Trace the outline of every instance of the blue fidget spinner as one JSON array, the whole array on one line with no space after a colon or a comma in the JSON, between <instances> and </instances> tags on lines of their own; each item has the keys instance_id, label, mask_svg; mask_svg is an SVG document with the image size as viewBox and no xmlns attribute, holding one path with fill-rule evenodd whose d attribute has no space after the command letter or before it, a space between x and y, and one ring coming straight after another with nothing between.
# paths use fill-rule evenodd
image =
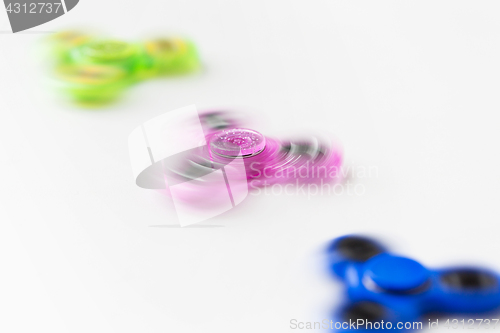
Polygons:
<instances>
[{"instance_id":1,"label":"blue fidget spinner","mask_svg":"<svg viewBox=\"0 0 500 333\"><path fill-rule=\"evenodd\" d=\"M484 268L460 267L430 270L414 260L389 253L382 245L371 239L359 236L350 235L335 239L327 248L329 267L334 274L346 283L348 302L334 313L335 329L340 330L365 330L380 329L403 330L412 329L408 323L418 322L424 314L441 313L474 314L492 311L500 306L500 275ZM427 319L423 322L423 328L427 328ZM346 325L354 323L357 325Z\"/></svg>"}]
</instances>

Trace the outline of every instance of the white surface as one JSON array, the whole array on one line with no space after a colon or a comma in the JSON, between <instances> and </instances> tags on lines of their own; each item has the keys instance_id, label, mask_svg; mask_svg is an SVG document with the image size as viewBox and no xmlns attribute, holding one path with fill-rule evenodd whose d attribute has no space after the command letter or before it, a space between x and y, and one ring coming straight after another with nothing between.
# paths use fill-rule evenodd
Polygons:
<instances>
[{"instance_id":1,"label":"white surface","mask_svg":"<svg viewBox=\"0 0 500 333\"><path fill-rule=\"evenodd\" d=\"M0 159L1 163L0 296L1 332L153 332L287 332L291 318L307 321L327 313L341 295L340 285L321 274L317 258L324 242L345 233L360 232L377 235L392 241L394 250L413 257L430 267L463 262L477 262L500 270L498 233L500 166L498 121L500 73L500 4L496 1L281 1L143 0L135 6L116 1L83 0L69 14L32 30L49 31L76 26L89 26L115 36L137 39L151 32L181 32L193 38L200 47L206 67L204 74L186 78L146 82L130 89L121 103L105 110L82 110L53 98L37 74L44 62L35 52L42 34L0 34ZM224 226L180 229L154 226L175 224L173 204L153 192L135 187L127 151L127 137L135 127L161 113L190 104L203 108L227 107L247 112L265 135L280 136L284 131L333 133L344 143L347 165L358 170L374 165L379 171L370 177L354 177L355 184L362 184L364 195L288 196L284 195L250 196L241 206L203 224ZM0 29L9 29L5 14L0 9Z\"/></svg>"}]
</instances>

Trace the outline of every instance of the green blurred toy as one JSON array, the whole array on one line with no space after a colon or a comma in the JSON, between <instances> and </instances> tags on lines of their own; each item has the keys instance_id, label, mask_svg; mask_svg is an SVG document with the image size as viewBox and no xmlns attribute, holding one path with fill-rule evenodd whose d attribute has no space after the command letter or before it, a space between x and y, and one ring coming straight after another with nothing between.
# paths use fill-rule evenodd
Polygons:
<instances>
[{"instance_id":1,"label":"green blurred toy","mask_svg":"<svg viewBox=\"0 0 500 333\"><path fill-rule=\"evenodd\" d=\"M193 43L179 38L163 38L146 41L142 43L128 43L123 41L100 39L77 31L66 31L52 35L50 40L56 62L55 68L58 85L77 102L96 104L109 102L115 100L127 86L139 81L155 77L179 75L197 71L201 66L196 48Z\"/></svg>"}]
</instances>

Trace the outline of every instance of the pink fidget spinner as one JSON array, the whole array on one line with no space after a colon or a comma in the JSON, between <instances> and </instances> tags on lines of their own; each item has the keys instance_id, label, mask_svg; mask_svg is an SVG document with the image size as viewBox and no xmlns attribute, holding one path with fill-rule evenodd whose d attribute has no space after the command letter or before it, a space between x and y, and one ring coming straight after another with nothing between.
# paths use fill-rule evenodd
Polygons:
<instances>
[{"instance_id":1,"label":"pink fidget spinner","mask_svg":"<svg viewBox=\"0 0 500 333\"><path fill-rule=\"evenodd\" d=\"M129 138L132 165L137 185L144 188L154 189L171 196L182 226L196 223L220 214L236 206L246 198L250 191L269 186L275 187L285 183L284 189L294 188L292 185L307 184L307 188L318 188L324 184L339 182L341 176L342 152L334 145L316 138L279 140L265 136L253 129L248 129L238 116L232 113L213 111L199 114L193 105L168 112L146 122L132 132Z\"/></svg>"}]
</instances>

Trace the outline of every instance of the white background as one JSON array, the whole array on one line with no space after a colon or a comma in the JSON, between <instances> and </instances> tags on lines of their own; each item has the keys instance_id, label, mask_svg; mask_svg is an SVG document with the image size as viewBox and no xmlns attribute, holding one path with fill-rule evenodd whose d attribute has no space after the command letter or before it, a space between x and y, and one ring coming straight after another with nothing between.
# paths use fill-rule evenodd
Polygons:
<instances>
[{"instance_id":1,"label":"white background","mask_svg":"<svg viewBox=\"0 0 500 333\"><path fill-rule=\"evenodd\" d=\"M0 332L17 332L165 332L288 332L290 319L305 321L326 317L334 304L341 301L342 286L323 273L319 257L325 242L343 234L357 232L378 236L390 242L396 252L413 257L431 268L465 262L480 264L500 270L498 232L500 169L499 140L500 37L499 2L495 1L365 1L306 0L297 1L173 0L136 2L83 0L69 14L23 34L10 34L6 12L0 11L0 131ZM362 195L287 196L277 195L250 197L239 207L201 224L214 227L183 228L161 227L178 223L171 203L166 198L135 186L128 159L127 136L136 126L160 113L194 103L199 109L224 108L245 112L259 131L275 137L290 131L302 133L330 132L342 141L348 167L376 166L378 174L351 180L365 189ZM127 91L122 102L101 110L84 110L61 100L43 80L42 32L81 26L131 40L157 33L183 33L196 41L201 51L206 71L188 78L157 80L140 84Z\"/></svg>"}]
</instances>

